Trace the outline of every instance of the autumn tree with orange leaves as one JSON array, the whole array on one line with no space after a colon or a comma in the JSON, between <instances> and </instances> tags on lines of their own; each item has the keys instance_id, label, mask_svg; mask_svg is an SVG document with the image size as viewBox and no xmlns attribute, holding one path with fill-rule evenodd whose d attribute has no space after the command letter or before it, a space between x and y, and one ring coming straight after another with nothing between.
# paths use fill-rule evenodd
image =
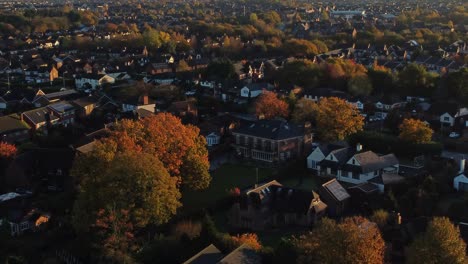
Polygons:
<instances>
[{"instance_id":1,"label":"autumn tree with orange leaves","mask_svg":"<svg viewBox=\"0 0 468 264\"><path fill-rule=\"evenodd\" d=\"M261 243L259 241L257 234L253 233L245 233L245 234L233 236L231 237L233 241L236 246L241 246L239 245L245 244L249 247L254 250L259 251L262 247Z\"/></svg>"},{"instance_id":2,"label":"autumn tree with orange leaves","mask_svg":"<svg viewBox=\"0 0 468 264\"><path fill-rule=\"evenodd\" d=\"M78 181L78 194L74 205L72 222L78 234L86 234L95 222L101 210L111 206L117 210L128 210L131 223L135 227L141 228L150 223L157 224L163 224L170 220L180 206L181 193L177 185L178 179L175 177L171 177L161 161L154 155L137 150L119 151L116 142L106 140L102 142L96 142L93 151L78 156L71 173Z\"/></svg>"},{"instance_id":3,"label":"autumn tree with orange leaves","mask_svg":"<svg viewBox=\"0 0 468 264\"><path fill-rule=\"evenodd\" d=\"M429 125L420 120L409 118L411 119L404 119L402 123L399 127L400 131L399 138L405 141L420 144L428 143L432 141L433 130L429 126Z\"/></svg>"},{"instance_id":4,"label":"autumn tree with orange leaves","mask_svg":"<svg viewBox=\"0 0 468 264\"><path fill-rule=\"evenodd\" d=\"M271 119L277 117L287 117L289 114L289 109L288 104L284 101L278 98L276 94L272 92L264 90L262 94L256 102L255 105L255 111L257 116L262 116L266 119Z\"/></svg>"},{"instance_id":5,"label":"autumn tree with orange leaves","mask_svg":"<svg viewBox=\"0 0 468 264\"><path fill-rule=\"evenodd\" d=\"M349 217L337 223L333 220L325 218L310 232L297 238L293 238L293 243L297 249L298 253L298 263L322 263L326 264L343 263L349 263L372 264L384 263L385 243L376 224L362 217Z\"/></svg>"},{"instance_id":6,"label":"autumn tree with orange leaves","mask_svg":"<svg viewBox=\"0 0 468 264\"><path fill-rule=\"evenodd\" d=\"M118 210L113 207L107 207L109 208L99 210L97 214L97 220L93 226L97 233L99 238L96 247L102 251L102 259L101 261L113 263L131 263L133 260L130 254L135 251L136 248L134 242L133 226L130 220L130 216L129 211L124 209Z\"/></svg>"},{"instance_id":7,"label":"autumn tree with orange leaves","mask_svg":"<svg viewBox=\"0 0 468 264\"><path fill-rule=\"evenodd\" d=\"M0 158L11 158L15 156L17 152L17 150L16 146L8 143L2 142L0 142Z\"/></svg>"},{"instance_id":8,"label":"autumn tree with orange leaves","mask_svg":"<svg viewBox=\"0 0 468 264\"><path fill-rule=\"evenodd\" d=\"M328 98L324 98L320 100L316 108L316 114L315 112L317 127L322 139L331 141L342 140L347 136L355 133L363 129L364 119L356 107L342 99L335 97L330 97Z\"/></svg>"},{"instance_id":9,"label":"autumn tree with orange leaves","mask_svg":"<svg viewBox=\"0 0 468 264\"><path fill-rule=\"evenodd\" d=\"M17 150L16 146L8 143L2 142L0 142L0 191L7 191L2 189L7 187L5 181L5 173L4 173L7 167L11 161L15 156L17 152Z\"/></svg>"},{"instance_id":10,"label":"autumn tree with orange leaves","mask_svg":"<svg viewBox=\"0 0 468 264\"><path fill-rule=\"evenodd\" d=\"M116 125L115 130L107 140L117 142L117 146L122 152L128 149L132 149L155 155L162 162L171 176L178 177L182 184L196 190L206 189L209 185L211 178L208 171L209 167L208 152L206 148L206 141L204 137L200 135L197 127L190 125L184 125L178 117L168 113L161 113L154 116L135 121L131 120L123 120Z\"/></svg>"}]
</instances>

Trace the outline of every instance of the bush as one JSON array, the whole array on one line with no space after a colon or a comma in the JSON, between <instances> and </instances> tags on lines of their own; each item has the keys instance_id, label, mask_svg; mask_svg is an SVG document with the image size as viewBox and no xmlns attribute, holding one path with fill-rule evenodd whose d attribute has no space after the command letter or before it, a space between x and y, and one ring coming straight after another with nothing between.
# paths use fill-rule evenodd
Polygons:
<instances>
[{"instance_id":1,"label":"bush","mask_svg":"<svg viewBox=\"0 0 468 264\"><path fill-rule=\"evenodd\" d=\"M191 240L195 238L199 237L202 229L202 226L200 222L194 222L189 220L185 220L178 223L177 223L173 229L173 235L178 239L185 235L186 236Z\"/></svg>"},{"instance_id":2,"label":"bush","mask_svg":"<svg viewBox=\"0 0 468 264\"><path fill-rule=\"evenodd\" d=\"M382 209L379 209L375 211L374 212L370 218L371 221L375 223L381 228L385 227L388 223L389 219L389 213L386 211Z\"/></svg>"}]
</instances>

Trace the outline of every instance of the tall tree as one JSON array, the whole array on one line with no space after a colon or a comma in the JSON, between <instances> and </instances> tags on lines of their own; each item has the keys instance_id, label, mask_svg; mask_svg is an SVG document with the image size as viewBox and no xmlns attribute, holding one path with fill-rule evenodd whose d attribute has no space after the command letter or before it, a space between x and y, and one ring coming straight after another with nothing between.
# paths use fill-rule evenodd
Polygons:
<instances>
[{"instance_id":1,"label":"tall tree","mask_svg":"<svg viewBox=\"0 0 468 264\"><path fill-rule=\"evenodd\" d=\"M461 264L466 263L467 259L466 254L466 244L460 236L459 228L452 224L448 218L444 217L435 217L429 224L425 233L415 239L408 249L407 263L411 264L422 263L440 264L445 263Z\"/></svg>"},{"instance_id":2,"label":"tall tree","mask_svg":"<svg viewBox=\"0 0 468 264\"><path fill-rule=\"evenodd\" d=\"M433 74L428 73L423 65L419 65L414 63L411 63L404 68L398 75L399 82L401 91L406 94L411 95L430 96L435 89L436 85L437 76Z\"/></svg>"},{"instance_id":3,"label":"tall tree","mask_svg":"<svg viewBox=\"0 0 468 264\"><path fill-rule=\"evenodd\" d=\"M366 96L371 94L372 90L372 84L370 80L367 76L357 76L350 79L349 78L348 85L348 90L352 95L359 96Z\"/></svg>"},{"instance_id":4,"label":"tall tree","mask_svg":"<svg viewBox=\"0 0 468 264\"><path fill-rule=\"evenodd\" d=\"M304 98L300 98L297 102L292 113L292 120L297 123L301 123L303 122L310 121L308 122L315 120L315 118L317 110L317 105L314 101Z\"/></svg>"},{"instance_id":5,"label":"tall tree","mask_svg":"<svg viewBox=\"0 0 468 264\"><path fill-rule=\"evenodd\" d=\"M114 206L116 210L129 210L131 223L137 227L142 227L149 223L160 224L167 222L176 212L177 208L181 206L179 200L181 195L177 185L177 178L171 177L163 165L155 155L149 154L137 149L127 149L123 151L117 147L117 143L109 139L102 142L97 142L94 151L77 157L77 160L72 170L72 175L76 177L79 183L79 193L74 207L73 218L74 225L77 230L86 232L96 220L99 210Z\"/></svg>"},{"instance_id":6,"label":"tall tree","mask_svg":"<svg viewBox=\"0 0 468 264\"><path fill-rule=\"evenodd\" d=\"M295 239L294 243L299 252L298 263L313 263L336 264L354 263L369 264L376 264L384 262L384 257L385 243L376 224L362 217L345 218L342 222L337 223L333 220L324 218L317 227L307 234Z\"/></svg>"},{"instance_id":7,"label":"tall tree","mask_svg":"<svg viewBox=\"0 0 468 264\"><path fill-rule=\"evenodd\" d=\"M131 223L128 210L117 210L112 207L107 207L109 208L99 210L97 214L97 220L93 226L98 235L97 248L102 251L102 261L113 263L133 263L134 261L130 255L136 249L134 243L133 225Z\"/></svg>"},{"instance_id":8,"label":"tall tree","mask_svg":"<svg viewBox=\"0 0 468 264\"><path fill-rule=\"evenodd\" d=\"M342 99L335 97L331 97L327 98L324 98L320 100L317 106L316 119L317 127L322 138L329 141L342 140L347 136L362 130L364 123L364 119L355 106Z\"/></svg>"},{"instance_id":9,"label":"tall tree","mask_svg":"<svg viewBox=\"0 0 468 264\"><path fill-rule=\"evenodd\" d=\"M111 134L110 139L116 142L120 142L117 147L124 149L142 149L144 153L149 153L156 156L164 165L171 176L178 177L181 183L193 189L206 189L209 185L211 178L208 172L209 164L208 155L205 138L199 134L199 130L196 126L182 124L180 119L171 114L165 113L160 113L156 115L136 121L128 120L124 120L117 124L113 133Z\"/></svg>"},{"instance_id":10,"label":"tall tree","mask_svg":"<svg viewBox=\"0 0 468 264\"><path fill-rule=\"evenodd\" d=\"M403 140L411 142L420 144L427 143L431 142L433 133L433 131L427 124L420 120L414 119L404 119L402 123L399 127L400 131L399 138Z\"/></svg>"},{"instance_id":11,"label":"tall tree","mask_svg":"<svg viewBox=\"0 0 468 264\"><path fill-rule=\"evenodd\" d=\"M289 111L288 104L282 100L277 97L276 93L265 90L261 96L257 100L255 104L255 111L257 116L262 116L267 119L271 119L277 117L286 117L289 115Z\"/></svg>"}]
</instances>

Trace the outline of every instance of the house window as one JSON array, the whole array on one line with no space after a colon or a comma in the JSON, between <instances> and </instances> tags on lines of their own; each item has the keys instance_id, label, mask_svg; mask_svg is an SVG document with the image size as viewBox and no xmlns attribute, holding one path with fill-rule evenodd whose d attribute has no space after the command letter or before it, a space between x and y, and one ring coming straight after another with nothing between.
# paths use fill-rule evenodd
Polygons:
<instances>
[{"instance_id":1,"label":"house window","mask_svg":"<svg viewBox=\"0 0 468 264\"><path fill-rule=\"evenodd\" d=\"M330 160L333 161L333 157L334 156L330 155Z\"/></svg>"},{"instance_id":2,"label":"house window","mask_svg":"<svg viewBox=\"0 0 468 264\"><path fill-rule=\"evenodd\" d=\"M352 159L352 164L355 165L355 161L356 160Z\"/></svg>"},{"instance_id":3,"label":"house window","mask_svg":"<svg viewBox=\"0 0 468 264\"><path fill-rule=\"evenodd\" d=\"M342 178L343 177L348 177L348 172L344 171L341 171Z\"/></svg>"},{"instance_id":4,"label":"house window","mask_svg":"<svg viewBox=\"0 0 468 264\"><path fill-rule=\"evenodd\" d=\"M374 171L374 176L378 176L379 175L379 171L377 170L378 171Z\"/></svg>"},{"instance_id":5,"label":"house window","mask_svg":"<svg viewBox=\"0 0 468 264\"><path fill-rule=\"evenodd\" d=\"M239 146L240 142L240 136L238 135L236 135L236 144L238 144Z\"/></svg>"},{"instance_id":6,"label":"house window","mask_svg":"<svg viewBox=\"0 0 468 264\"><path fill-rule=\"evenodd\" d=\"M352 177L354 179L358 179L359 181L360 177L359 173L355 172L353 172Z\"/></svg>"},{"instance_id":7,"label":"house window","mask_svg":"<svg viewBox=\"0 0 468 264\"><path fill-rule=\"evenodd\" d=\"M317 167L317 162L315 160L311 160L311 167L312 169L316 169Z\"/></svg>"},{"instance_id":8,"label":"house window","mask_svg":"<svg viewBox=\"0 0 468 264\"><path fill-rule=\"evenodd\" d=\"M450 120L450 118L448 117L444 117L444 119L443 120L447 122L451 121Z\"/></svg>"}]
</instances>

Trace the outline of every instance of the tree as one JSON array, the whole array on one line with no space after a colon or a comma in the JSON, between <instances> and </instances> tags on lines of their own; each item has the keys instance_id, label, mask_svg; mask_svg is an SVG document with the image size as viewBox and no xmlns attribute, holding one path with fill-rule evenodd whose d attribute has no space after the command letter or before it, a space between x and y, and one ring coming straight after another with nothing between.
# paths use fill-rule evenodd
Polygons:
<instances>
[{"instance_id":1,"label":"tree","mask_svg":"<svg viewBox=\"0 0 468 264\"><path fill-rule=\"evenodd\" d=\"M409 118L411 119L404 119L402 123L399 127L400 131L399 138L403 140L419 144L429 143L432 139L433 131L427 124L422 121L415 119Z\"/></svg>"},{"instance_id":2,"label":"tree","mask_svg":"<svg viewBox=\"0 0 468 264\"><path fill-rule=\"evenodd\" d=\"M222 59L218 59L211 61L207 67L206 72L207 76L213 77L221 80L230 79L234 78L235 74L235 69L233 64L229 59L223 58Z\"/></svg>"},{"instance_id":3,"label":"tree","mask_svg":"<svg viewBox=\"0 0 468 264\"><path fill-rule=\"evenodd\" d=\"M239 246L245 243L246 244L252 249L258 251L262 248L262 246L259 241L258 236L254 233L245 233L245 234L234 236L232 236L232 239L237 246Z\"/></svg>"},{"instance_id":4,"label":"tree","mask_svg":"<svg viewBox=\"0 0 468 264\"><path fill-rule=\"evenodd\" d=\"M351 78L348 82L348 90L352 95L359 96L365 96L369 95L372 91L372 84L370 80L367 76L358 76Z\"/></svg>"},{"instance_id":5,"label":"tree","mask_svg":"<svg viewBox=\"0 0 468 264\"><path fill-rule=\"evenodd\" d=\"M389 220L389 213L386 211L382 209L377 209L379 210L374 211L371 217L370 218L371 221L375 223L381 228L385 227L387 224Z\"/></svg>"},{"instance_id":6,"label":"tree","mask_svg":"<svg viewBox=\"0 0 468 264\"><path fill-rule=\"evenodd\" d=\"M411 63L404 68L398 75L399 82L401 90L405 93L411 95L417 95L430 96L435 88L437 76L434 75L427 72L424 66L413 63Z\"/></svg>"},{"instance_id":7,"label":"tree","mask_svg":"<svg viewBox=\"0 0 468 264\"><path fill-rule=\"evenodd\" d=\"M446 79L446 85L452 97L457 99L458 100L463 103L468 103L468 68L464 68L456 72L453 72L449 73Z\"/></svg>"},{"instance_id":8,"label":"tree","mask_svg":"<svg viewBox=\"0 0 468 264\"><path fill-rule=\"evenodd\" d=\"M337 140L342 140L347 136L362 130L364 123L364 119L355 106L342 99L335 97L330 97L328 98L324 98L320 100L317 106L316 117L316 123L320 134L323 139L332 141Z\"/></svg>"},{"instance_id":9,"label":"tree","mask_svg":"<svg viewBox=\"0 0 468 264\"><path fill-rule=\"evenodd\" d=\"M459 264L466 263L467 260L466 255L466 245L460 236L459 228L452 224L448 218L444 217L435 217L429 224L425 233L415 239L408 249L407 260L408 264L417 263L428 263L437 264L448 263Z\"/></svg>"},{"instance_id":10,"label":"tree","mask_svg":"<svg viewBox=\"0 0 468 264\"><path fill-rule=\"evenodd\" d=\"M154 155L143 152L138 148L121 148L117 144L129 143L125 137L120 143L111 139L107 139L97 142L92 152L78 156L72 169L72 175L79 181L79 189L78 196L73 209L73 224L78 232L86 232L96 221L99 211L112 206L116 211L129 210L129 218L134 227L142 227L149 223L160 224L167 222L181 205L179 201L181 195L177 185L177 178L171 177L161 161Z\"/></svg>"},{"instance_id":11,"label":"tree","mask_svg":"<svg viewBox=\"0 0 468 264\"><path fill-rule=\"evenodd\" d=\"M145 118L137 121L128 120L124 120L117 124L114 133L111 134L110 139L118 143L118 147L124 149L142 149L143 152L152 154L160 160L171 176L177 177L183 185L196 190L206 189L210 185L211 178L208 172L209 166L208 155L205 138L199 134L199 129L191 125L183 125L180 119L171 114L165 113L161 113L154 116Z\"/></svg>"},{"instance_id":12,"label":"tree","mask_svg":"<svg viewBox=\"0 0 468 264\"><path fill-rule=\"evenodd\" d=\"M338 223L333 220L325 218L319 223L317 227L307 234L295 239L294 243L299 252L298 263L322 263L326 264L365 263L372 264L383 263L384 257L385 243L376 224L362 217L349 217Z\"/></svg>"},{"instance_id":13,"label":"tree","mask_svg":"<svg viewBox=\"0 0 468 264\"><path fill-rule=\"evenodd\" d=\"M314 101L304 98L302 98L298 100L292 113L292 120L297 123L301 123L303 122L315 120L315 116L317 111L317 105Z\"/></svg>"},{"instance_id":14,"label":"tree","mask_svg":"<svg viewBox=\"0 0 468 264\"><path fill-rule=\"evenodd\" d=\"M287 53L287 54L295 56L303 56L314 55L318 54L318 50L317 46L313 43L307 40L299 39L290 39L285 43L284 48Z\"/></svg>"},{"instance_id":15,"label":"tree","mask_svg":"<svg viewBox=\"0 0 468 264\"><path fill-rule=\"evenodd\" d=\"M130 263L134 262L130 255L135 249L134 241L133 226L129 219L129 210L117 210L111 206L106 209L98 210L96 222L93 226L97 233L99 238L97 246L102 250L103 261L114 263Z\"/></svg>"},{"instance_id":16,"label":"tree","mask_svg":"<svg viewBox=\"0 0 468 264\"><path fill-rule=\"evenodd\" d=\"M191 69L187 62L184 60L180 60L178 63L177 68L177 72L181 72L190 71Z\"/></svg>"},{"instance_id":17,"label":"tree","mask_svg":"<svg viewBox=\"0 0 468 264\"><path fill-rule=\"evenodd\" d=\"M255 103L255 111L257 116L262 116L267 119L271 119L277 117L287 117L289 114L288 104L282 100L277 97L276 93L264 90L263 93Z\"/></svg>"},{"instance_id":18,"label":"tree","mask_svg":"<svg viewBox=\"0 0 468 264\"><path fill-rule=\"evenodd\" d=\"M17 150L16 146L5 142L0 142L0 159L6 159L11 158L15 156L17 152Z\"/></svg>"}]
</instances>

